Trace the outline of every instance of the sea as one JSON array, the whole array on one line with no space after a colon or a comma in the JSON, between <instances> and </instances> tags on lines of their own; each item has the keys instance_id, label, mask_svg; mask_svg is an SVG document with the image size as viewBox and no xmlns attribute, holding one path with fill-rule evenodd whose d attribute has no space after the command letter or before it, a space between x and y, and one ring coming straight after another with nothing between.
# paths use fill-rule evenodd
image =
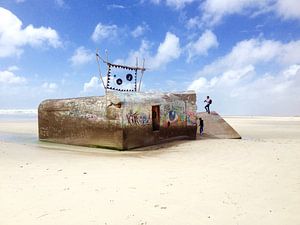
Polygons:
<instances>
[{"instance_id":1,"label":"sea","mask_svg":"<svg viewBox=\"0 0 300 225\"><path fill-rule=\"evenodd\" d=\"M0 119L1 121L5 121L28 120L37 120L38 114L38 113L37 109L0 109Z\"/></svg>"}]
</instances>

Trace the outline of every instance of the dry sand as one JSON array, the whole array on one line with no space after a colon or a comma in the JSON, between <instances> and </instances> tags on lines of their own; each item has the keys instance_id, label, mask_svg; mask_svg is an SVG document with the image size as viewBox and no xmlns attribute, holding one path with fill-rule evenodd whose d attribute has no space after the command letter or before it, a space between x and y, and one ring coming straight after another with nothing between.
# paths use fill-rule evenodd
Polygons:
<instances>
[{"instance_id":1,"label":"dry sand","mask_svg":"<svg viewBox=\"0 0 300 225\"><path fill-rule=\"evenodd\" d=\"M258 117L227 117L226 120L243 136L242 140L201 139L194 141L179 141L171 144L141 149L137 151L124 152L37 142L37 125L35 121L0 122L0 225L7 225L51 225L55 224L72 225L129 224L146 225L185 225L192 224L243 225L266 224L291 225L300 224L300 118Z\"/></svg>"}]
</instances>

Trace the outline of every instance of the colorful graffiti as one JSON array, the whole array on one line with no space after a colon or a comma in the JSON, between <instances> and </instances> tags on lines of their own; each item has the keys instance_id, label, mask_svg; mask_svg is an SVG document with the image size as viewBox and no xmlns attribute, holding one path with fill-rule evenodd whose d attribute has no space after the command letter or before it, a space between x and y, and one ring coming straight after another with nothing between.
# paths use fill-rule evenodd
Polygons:
<instances>
[{"instance_id":1,"label":"colorful graffiti","mask_svg":"<svg viewBox=\"0 0 300 225\"><path fill-rule=\"evenodd\" d=\"M151 122L150 115L145 114L147 113L140 112L142 113L135 111L137 112L133 112L131 109L130 112L126 114L127 121L129 125L141 125L141 126L150 124Z\"/></svg>"},{"instance_id":2,"label":"colorful graffiti","mask_svg":"<svg viewBox=\"0 0 300 225\"><path fill-rule=\"evenodd\" d=\"M178 116L176 112L177 111L172 110L170 112L169 110L168 117L170 122L176 122L178 120Z\"/></svg>"},{"instance_id":3,"label":"colorful graffiti","mask_svg":"<svg viewBox=\"0 0 300 225\"><path fill-rule=\"evenodd\" d=\"M186 121L185 108L185 103L182 101L176 101L172 102L168 103L170 104L165 104L162 108L161 114L162 116L162 124L164 127L168 127L174 125L184 125Z\"/></svg>"},{"instance_id":4,"label":"colorful graffiti","mask_svg":"<svg viewBox=\"0 0 300 225\"><path fill-rule=\"evenodd\" d=\"M170 100L166 102L162 102L159 104L160 126L165 128L169 127L178 126L184 127L190 125L195 125L197 121L194 106L187 102L179 99L177 100ZM143 105L137 107L135 104L128 104L124 106L125 111L123 115L125 120L125 124L129 126L137 126L152 125L151 106L153 103Z\"/></svg>"},{"instance_id":5,"label":"colorful graffiti","mask_svg":"<svg viewBox=\"0 0 300 225\"><path fill-rule=\"evenodd\" d=\"M187 125L196 125L197 123L197 116L195 112L189 111L191 112L187 112Z\"/></svg>"}]
</instances>

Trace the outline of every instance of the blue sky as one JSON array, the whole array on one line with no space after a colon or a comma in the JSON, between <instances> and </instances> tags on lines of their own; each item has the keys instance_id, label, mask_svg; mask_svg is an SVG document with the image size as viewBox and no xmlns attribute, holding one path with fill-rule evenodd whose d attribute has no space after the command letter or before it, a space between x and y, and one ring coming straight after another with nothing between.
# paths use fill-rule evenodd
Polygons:
<instances>
[{"instance_id":1,"label":"blue sky","mask_svg":"<svg viewBox=\"0 0 300 225\"><path fill-rule=\"evenodd\" d=\"M99 79L95 55L96 48L103 57L107 48L109 55L109 61L134 65L137 56L140 62L145 58L146 71L142 87L142 91L175 91L196 90L198 100L198 111L202 111L204 97L209 94L213 99L212 109L226 115L300 115L300 0L294 0L180 0L155 0L121 1L88 0L84 1L58 0L0 0L0 109L36 108L43 99L98 95L103 95L104 91ZM102 64L102 72L105 73L105 68Z\"/></svg>"}]
</instances>

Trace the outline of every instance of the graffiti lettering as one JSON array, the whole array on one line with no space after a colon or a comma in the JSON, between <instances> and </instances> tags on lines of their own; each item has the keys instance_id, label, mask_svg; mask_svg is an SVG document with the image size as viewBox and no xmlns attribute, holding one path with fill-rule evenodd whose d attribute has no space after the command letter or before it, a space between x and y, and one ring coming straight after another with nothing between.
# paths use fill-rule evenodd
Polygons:
<instances>
[{"instance_id":1,"label":"graffiti lettering","mask_svg":"<svg viewBox=\"0 0 300 225\"><path fill-rule=\"evenodd\" d=\"M128 124L133 125L146 125L150 123L150 116L148 116L144 113L132 112L131 110L126 116Z\"/></svg>"}]
</instances>

